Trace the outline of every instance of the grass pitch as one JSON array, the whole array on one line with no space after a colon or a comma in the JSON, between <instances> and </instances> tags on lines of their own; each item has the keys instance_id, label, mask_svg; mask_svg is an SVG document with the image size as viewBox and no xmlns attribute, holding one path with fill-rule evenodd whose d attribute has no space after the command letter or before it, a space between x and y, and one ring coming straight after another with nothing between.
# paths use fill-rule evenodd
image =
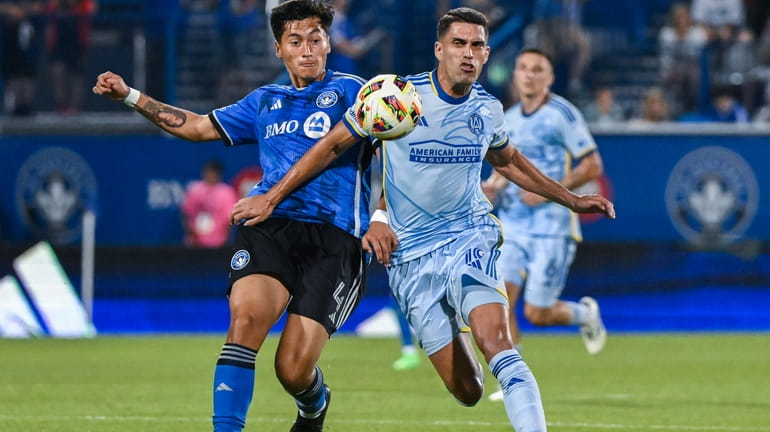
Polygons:
<instances>
[{"instance_id":1,"label":"grass pitch","mask_svg":"<svg viewBox=\"0 0 770 432\"><path fill-rule=\"evenodd\" d=\"M657 431L728 432L770 432L770 334L611 335L606 350L596 357L587 356L577 335L526 334L524 356L540 383L550 432L574 431L639 432ZM100 337L89 340L0 340L0 431L7 432L111 432L146 431L181 432L210 430L212 371L224 337ZM482 400L475 408L464 408L454 403L426 359L416 371L396 372L389 366L400 350L396 339L366 339L343 336L332 338L320 362L334 395L326 424L327 432L374 431L390 432L471 431L511 431L502 404ZM297 410L274 378L272 362L276 339L270 338L257 357L257 382L246 431L288 431ZM496 390L496 384L488 372L487 393Z\"/></svg>"}]
</instances>

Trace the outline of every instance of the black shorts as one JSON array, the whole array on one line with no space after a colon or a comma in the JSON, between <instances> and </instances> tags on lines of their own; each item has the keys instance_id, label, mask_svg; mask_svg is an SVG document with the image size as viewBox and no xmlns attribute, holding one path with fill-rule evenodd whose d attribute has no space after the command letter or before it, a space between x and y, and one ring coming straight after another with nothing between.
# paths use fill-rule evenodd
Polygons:
<instances>
[{"instance_id":1,"label":"black shorts","mask_svg":"<svg viewBox=\"0 0 770 432\"><path fill-rule=\"evenodd\" d=\"M365 255L360 240L341 229L329 224L302 222L285 219L270 219L255 226L238 226L230 267L228 295L235 281L245 276L253 274L264 274L276 278L287 288L291 296L287 309L288 312L311 318L324 326L330 335L340 328L361 300L365 292L366 269Z\"/></svg>"}]
</instances>

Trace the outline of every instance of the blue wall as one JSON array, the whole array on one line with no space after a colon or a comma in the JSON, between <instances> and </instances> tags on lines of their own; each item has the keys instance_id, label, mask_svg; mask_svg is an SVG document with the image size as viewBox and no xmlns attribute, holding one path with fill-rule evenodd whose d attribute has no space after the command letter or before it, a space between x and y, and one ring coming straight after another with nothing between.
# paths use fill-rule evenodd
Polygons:
<instances>
[{"instance_id":1,"label":"blue wall","mask_svg":"<svg viewBox=\"0 0 770 432\"><path fill-rule=\"evenodd\" d=\"M616 221L587 217L584 223L585 242L579 247L564 296L572 298L590 294L600 299L607 324L614 331L682 330L770 330L770 248L770 141L762 136L602 135L596 136L605 164L605 178L588 191L601 191L614 199L618 217ZM195 252L182 248L178 204L185 185L198 177L200 168L209 157L224 161L227 181L237 177L244 170L255 168L257 147L226 148L219 143L191 143L168 137L142 135L105 137L3 137L0 143L0 265L0 276L13 272L9 262L27 246L42 238L52 239L69 277L79 286L79 213L84 207L97 210L97 229L95 325L100 332L223 332L227 325L227 308L224 293L229 250ZM351 331L356 324L387 304L387 284L383 268L375 266L370 273L368 297L343 330ZM45 221L40 202L76 203L60 222ZM63 178L64 191L53 192L51 178ZM523 323L526 331L536 330Z\"/></svg>"}]
</instances>

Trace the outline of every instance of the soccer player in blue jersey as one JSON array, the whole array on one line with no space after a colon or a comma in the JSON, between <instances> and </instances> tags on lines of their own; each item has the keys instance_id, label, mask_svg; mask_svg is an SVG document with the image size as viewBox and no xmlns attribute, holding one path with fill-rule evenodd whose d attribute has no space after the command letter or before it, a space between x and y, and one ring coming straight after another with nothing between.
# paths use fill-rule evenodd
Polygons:
<instances>
[{"instance_id":1,"label":"soccer player in blue jersey","mask_svg":"<svg viewBox=\"0 0 770 432\"><path fill-rule=\"evenodd\" d=\"M514 344L520 344L520 334L514 311L523 285L524 287L524 316L533 324L539 326L574 325L579 326L587 351L592 355L601 351L606 341L606 333L595 298L584 297L578 302L560 300L581 233L578 216L567 208L518 187L494 171L483 186L488 197L497 204L497 214L503 225L505 237L498 266L503 276L512 314L511 331ZM535 49L524 49L517 57L514 69L514 85L520 101L505 112L505 125L509 136L514 137L518 148L537 168L569 189L574 189L598 177L603 172L603 164L595 142L579 111L567 100L548 91L554 79L552 64L545 52ZM491 394L490 400L502 400L502 392Z\"/></svg>"},{"instance_id":2,"label":"soccer player in blue jersey","mask_svg":"<svg viewBox=\"0 0 770 432\"><path fill-rule=\"evenodd\" d=\"M331 395L317 362L330 336L346 321L363 296L366 264L360 237L367 228L369 220L370 173L371 145L357 138L328 169L287 196L268 219L259 224L238 223L235 248L230 264L230 285L228 292L231 318L227 337L216 364L213 386L214 432L242 431L254 389L255 358L269 331L286 310L288 315L275 355L275 370L279 381L296 402L298 415L290 431L321 431ZM267 192L310 147L342 118L364 81L358 77L327 70L325 65L330 46L328 33L334 11L328 3L318 0L289 0L274 8L270 17L277 56L283 60L292 83L288 86L267 85L254 91L238 102L202 115L164 104L127 86L120 76L107 71L99 76L92 91L116 100L122 100L162 129L191 141L223 140L227 146L259 143L259 161L264 171L263 179L250 194L257 195ZM248 196L235 205L235 213L250 201Z\"/></svg>"},{"instance_id":3,"label":"soccer player in blue jersey","mask_svg":"<svg viewBox=\"0 0 770 432\"><path fill-rule=\"evenodd\" d=\"M598 212L614 218L613 204L598 195L576 195L535 168L509 141L504 129L502 104L476 82L489 55L487 18L469 7L449 10L439 21L434 52L439 64L435 70L408 77L415 85L423 101L423 117L419 126L404 138L383 142L384 174L384 221L381 212L362 239L365 248L372 251L388 268L390 287L416 333L422 347L447 388L461 405L473 406L482 398L484 375L467 332L467 327L505 394L505 409L516 432L544 432L546 424L539 388L531 371L514 347L510 336L508 304L503 284L496 269L502 235L499 223L491 214L492 206L481 190L482 162L484 158L506 177L526 189L544 196L577 212ZM248 207L237 209L233 216L256 223L267 217L297 187L319 173L352 145L367 135L349 109L342 124L336 126L297 162L284 178L263 195L252 197Z\"/></svg>"}]
</instances>

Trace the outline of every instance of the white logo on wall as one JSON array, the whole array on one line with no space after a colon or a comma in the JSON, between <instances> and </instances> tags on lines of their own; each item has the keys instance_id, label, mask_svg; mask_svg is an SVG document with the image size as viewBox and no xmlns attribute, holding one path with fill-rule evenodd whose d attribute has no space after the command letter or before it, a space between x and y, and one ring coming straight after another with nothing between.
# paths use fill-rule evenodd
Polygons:
<instances>
[{"instance_id":1,"label":"white logo on wall","mask_svg":"<svg viewBox=\"0 0 770 432\"><path fill-rule=\"evenodd\" d=\"M16 187L16 199L18 215L36 236L49 239L55 243L65 243L73 241L80 236L82 215L86 210L95 206L97 198L97 184L90 166L76 153L65 148L49 147L30 156L22 165L17 176Z\"/></svg>"},{"instance_id":2,"label":"white logo on wall","mask_svg":"<svg viewBox=\"0 0 770 432\"><path fill-rule=\"evenodd\" d=\"M329 131L331 127L331 119L325 112L319 111L309 116L305 121L303 127L306 136L313 138L320 138L326 135Z\"/></svg>"},{"instance_id":3,"label":"white logo on wall","mask_svg":"<svg viewBox=\"0 0 770 432\"><path fill-rule=\"evenodd\" d=\"M741 156L731 150L721 147L711 146L697 149L684 156L672 170L666 188L666 207L675 228L689 241L696 244L707 245L721 244L737 240L749 228L756 214L759 197L759 189L753 170Z\"/></svg>"}]
</instances>

